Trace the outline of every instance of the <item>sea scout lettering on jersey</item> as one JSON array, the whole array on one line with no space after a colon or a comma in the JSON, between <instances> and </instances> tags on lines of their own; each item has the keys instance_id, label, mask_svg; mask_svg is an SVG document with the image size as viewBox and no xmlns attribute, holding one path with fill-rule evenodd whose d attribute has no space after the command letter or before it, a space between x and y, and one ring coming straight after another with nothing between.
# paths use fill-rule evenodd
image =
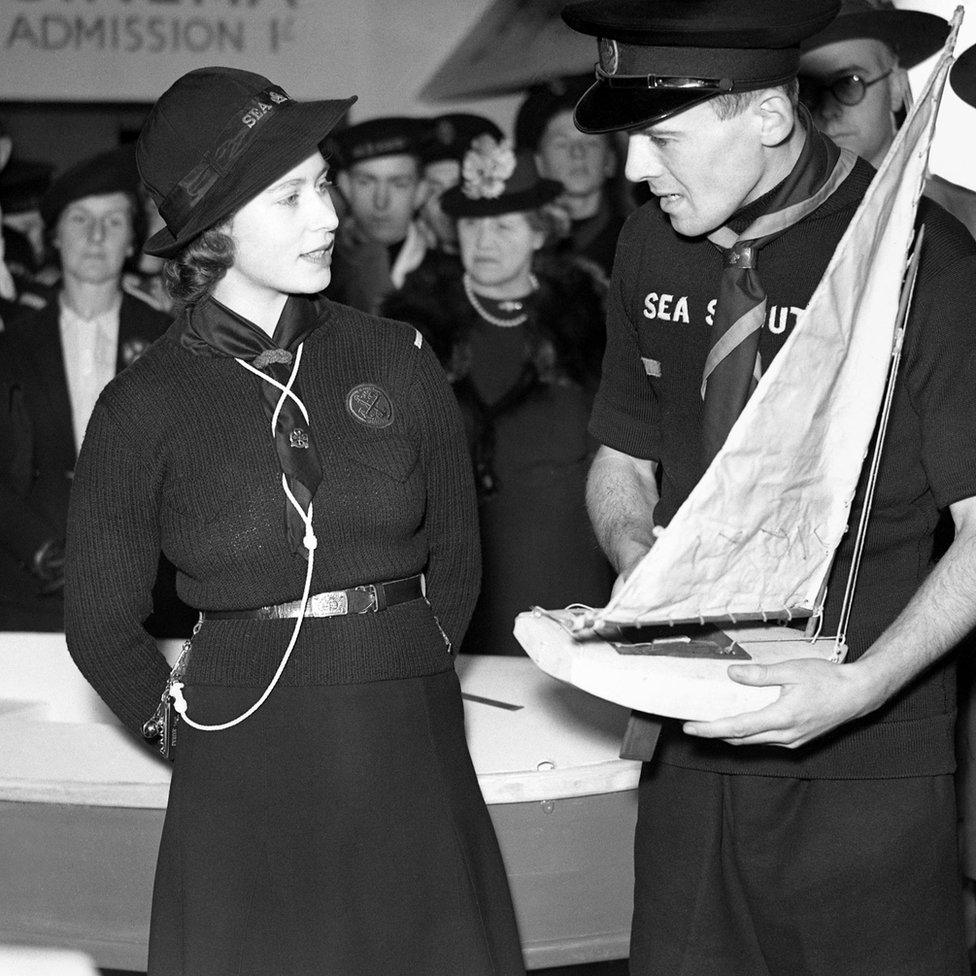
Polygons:
<instances>
[{"instance_id":1,"label":"sea scout lettering on jersey","mask_svg":"<svg viewBox=\"0 0 976 976\"><path fill-rule=\"evenodd\" d=\"M643 315L650 320L660 318L661 320L689 323L688 309L688 296L681 296L677 298L669 293L650 292L645 298L644 303Z\"/></svg>"},{"instance_id":2,"label":"sea scout lettering on jersey","mask_svg":"<svg viewBox=\"0 0 976 976\"><path fill-rule=\"evenodd\" d=\"M650 320L690 323L689 308L689 296L678 296L665 292L652 291L645 296L642 313L644 317ZM768 308L765 320L765 326L772 334L781 334L791 330L803 309L797 306L782 306L774 305ZM718 298L712 298L707 304L704 322L711 327Z\"/></svg>"}]
</instances>

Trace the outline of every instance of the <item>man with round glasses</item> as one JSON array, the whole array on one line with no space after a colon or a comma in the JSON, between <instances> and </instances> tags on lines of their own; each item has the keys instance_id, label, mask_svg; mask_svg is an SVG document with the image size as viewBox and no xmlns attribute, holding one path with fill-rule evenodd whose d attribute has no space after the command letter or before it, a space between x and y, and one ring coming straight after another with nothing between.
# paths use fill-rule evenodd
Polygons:
<instances>
[{"instance_id":1,"label":"man with round glasses","mask_svg":"<svg viewBox=\"0 0 976 976\"><path fill-rule=\"evenodd\" d=\"M800 98L810 110L817 126L838 145L848 148L877 167L884 158L912 101L907 71L940 50L949 32L949 23L942 18L926 12L896 9L890 0L843 0L839 15L829 26L803 42L800 66ZM926 194L959 219L976 237L976 193L933 174L926 185Z\"/></svg>"}]
</instances>

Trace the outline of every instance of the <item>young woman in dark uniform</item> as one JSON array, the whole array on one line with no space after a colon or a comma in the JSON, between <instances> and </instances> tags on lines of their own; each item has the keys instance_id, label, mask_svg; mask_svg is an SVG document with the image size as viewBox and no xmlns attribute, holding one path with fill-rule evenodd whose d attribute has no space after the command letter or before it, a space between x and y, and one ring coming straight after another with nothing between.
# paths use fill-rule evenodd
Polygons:
<instances>
[{"instance_id":1,"label":"young woman in dark uniform","mask_svg":"<svg viewBox=\"0 0 976 976\"><path fill-rule=\"evenodd\" d=\"M185 74L158 102L139 136L139 168L167 223L146 248L171 260L166 271L182 309L166 336L103 392L92 418L75 476L69 525L66 608L68 647L81 670L127 726L138 733L160 700L170 669L142 627L159 550L178 567L181 596L203 613L174 693L179 719L173 776L154 889L149 965L152 976L341 974L345 976L507 976L524 972L511 903L496 840L465 745L461 701L450 648L461 641L477 595L479 574L474 495L458 410L437 360L413 329L311 297L326 288L336 221L319 144L353 100L297 103L261 75L210 67Z\"/></svg>"}]
</instances>

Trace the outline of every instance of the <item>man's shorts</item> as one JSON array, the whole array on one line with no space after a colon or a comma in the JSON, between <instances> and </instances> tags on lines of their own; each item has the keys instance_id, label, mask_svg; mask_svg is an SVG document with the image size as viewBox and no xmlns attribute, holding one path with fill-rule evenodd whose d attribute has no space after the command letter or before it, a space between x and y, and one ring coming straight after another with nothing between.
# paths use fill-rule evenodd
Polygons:
<instances>
[{"instance_id":1,"label":"man's shorts","mask_svg":"<svg viewBox=\"0 0 976 976\"><path fill-rule=\"evenodd\" d=\"M963 931L952 776L879 780L804 780L776 777L732 776L652 763L644 766L639 789L639 812L635 840L635 902L630 965L631 976L969 976Z\"/></svg>"}]
</instances>

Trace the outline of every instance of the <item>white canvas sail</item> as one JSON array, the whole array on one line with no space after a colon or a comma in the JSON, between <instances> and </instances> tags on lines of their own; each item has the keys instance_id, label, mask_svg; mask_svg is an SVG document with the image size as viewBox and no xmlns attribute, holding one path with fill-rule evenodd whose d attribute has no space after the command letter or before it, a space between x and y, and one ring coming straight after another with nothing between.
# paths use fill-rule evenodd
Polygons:
<instances>
[{"instance_id":1,"label":"white canvas sail","mask_svg":"<svg viewBox=\"0 0 976 976\"><path fill-rule=\"evenodd\" d=\"M814 614L835 552L846 530L855 488L878 416L892 352L902 282L937 113L961 17L960 8L942 56L895 141L833 257L818 288L777 357L767 369L719 453L669 525L607 607L594 613L598 622L654 624L712 620L773 619Z\"/></svg>"}]
</instances>

